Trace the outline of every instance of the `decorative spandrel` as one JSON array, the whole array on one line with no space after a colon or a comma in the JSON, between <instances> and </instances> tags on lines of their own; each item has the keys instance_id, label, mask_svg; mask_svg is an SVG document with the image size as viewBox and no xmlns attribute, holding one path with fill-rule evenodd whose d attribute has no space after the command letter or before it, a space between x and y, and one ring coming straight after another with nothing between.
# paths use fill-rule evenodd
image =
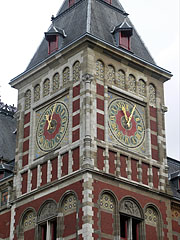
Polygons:
<instances>
[{"instance_id":1,"label":"decorative spandrel","mask_svg":"<svg viewBox=\"0 0 180 240\"><path fill-rule=\"evenodd\" d=\"M136 79L135 78L131 73L128 78L128 90L131 92L135 93L136 91Z\"/></svg>"},{"instance_id":2,"label":"decorative spandrel","mask_svg":"<svg viewBox=\"0 0 180 240\"><path fill-rule=\"evenodd\" d=\"M146 84L144 80L140 79L138 83L138 91L140 95L146 97Z\"/></svg>"},{"instance_id":3,"label":"decorative spandrel","mask_svg":"<svg viewBox=\"0 0 180 240\"><path fill-rule=\"evenodd\" d=\"M115 203L113 197L109 194L106 193L102 194L102 195L100 199L100 205L101 209L107 210L113 212L114 212L115 208Z\"/></svg>"},{"instance_id":4,"label":"decorative spandrel","mask_svg":"<svg viewBox=\"0 0 180 240\"><path fill-rule=\"evenodd\" d=\"M34 88L34 102L36 102L36 101L40 100L40 86L38 83Z\"/></svg>"},{"instance_id":5,"label":"decorative spandrel","mask_svg":"<svg viewBox=\"0 0 180 240\"><path fill-rule=\"evenodd\" d=\"M80 62L78 61L76 61L73 66L73 82L79 81L80 79L80 70L81 70L80 66Z\"/></svg>"},{"instance_id":6,"label":"decorative spandrel","mask_svg":"<svg viewBox=\"0 0 180 240\"><path fill-rule=\"evenodd\" d=\"M31 107L31 90L27 90L25 94L25 110L29 110Z\"/></svg>"},{"instance_id":7,"label":"decorative spandrel","mask_svg":"<svg viewBox=\"0 0 180 240\"><path fill-rule=\"evenodd\" d=\"M70 78L70 71L69 67L66 67L63 71L63 86L67 84L69 82Z\"/></svg>"},{"instance_id":8,"label":"decorative spandrel","mask_svg":"<svg viewBox=\"0 0 180 240\"><path fill-rule=\"evenodd\" d=\"M72 212L72 211L76 211L77 204L77 200L75 196L72 194L71 194L67 196L64 200L62 204L62 211L64 215L65 213L65 215Z\"/></svg>"},{"instance_id":9,"label":"decorative spandrel","mask_svg":"<svg viewBox=\"0 0 180 240\"><path fill-rule=\"evenodd\" d=\"M39 157L51 151L66 145L68 142L69 137L68 133L69 119L69 95L67 95L62 98L55 101L37 111L36 111L35 115L36 121L36 134L34 137L36 138L35 145L35 158Z\"/></svg>"},{"instance_id":10,"label":"decorative spandrel","mask_svg":"<svg viewBox=\"0 0 180 240\"><path fill-rule=\"evenodd\" d=\"M96 79L103 81L104 81L105 72L104 63L102 61L98 60L96 63Z\"/></svg>"},{"instance_id":11,"label":"decorative spandrel","mask_svg":"<svg viewBox=\"0 0 180 240\"><path fill-rule=\"evenodd\" d=\"M52 88L53 92L55 92L59 89L60 85L60 77L59 73L56 73L53 77L53 84Z\"/></svg>"},{"instance_id":12,"label":"decorative spandrel","mask_svg":"<svg viewBox=\"0 0 180 240\"><path fill-rule=\"evenodd\" d=\"M126 85L125 72L123 70L119 70L118 73L118 77L116 83L116 85L123 89L127 88L126 87Z\"/></svg>"},{"instance_id":13,"label":"decorative spandrel","mask_svg":"<svg viewBox=\"0 0 180 240\"><path fill-rule=\"evenodd\" d=\"M114 84L115 82L115 70L113 66L112 65L108 65L107 70L107 79L109 83Z\"/></svg>"},{"instance_id":14,"label":"decorative spandrel","mask_svg":"<svg viewBox=\"0 0 180 240\"><path fill-rule=\"evenodd\" d=\"M24 232L34 228L35 226L36 217L34 212L33 211L29 211L29 213L28 211L24 217L23 222L23 230Z\"/></svg>"},{"instance_id":15,"label":"decorative spandrel","mask_svg":"<svg viewBox=\"0 0 180 240\"><path fill-rule=\"evenodd\" d=\"M156 90L153 84L150 84L149 87L149 104L153 106L156 106Z\"/></svg>"},{"instance_id":16,"label":"decorative spandrel","mask_svg":"<svg viewBox=\"0 0 180 240\"><path fill-rule=\"evenodd\" d=\"M48 96L50 92L50 80L48 79L46 79L43 84L43 97Z\"/></svg>"},{"instance_id":17,"label":"decorative spandrel","mask_svg":"<svg viewBox=\"0 0 180 240\"><path fill-rule=\"evenodd\" d=\"M156 211L152 207L148 207L147 209L146 207L145 214L145 220L146 224L153 225L153 226L157 226L158 224L158 216Z\"/></svg>"}]
</instances>

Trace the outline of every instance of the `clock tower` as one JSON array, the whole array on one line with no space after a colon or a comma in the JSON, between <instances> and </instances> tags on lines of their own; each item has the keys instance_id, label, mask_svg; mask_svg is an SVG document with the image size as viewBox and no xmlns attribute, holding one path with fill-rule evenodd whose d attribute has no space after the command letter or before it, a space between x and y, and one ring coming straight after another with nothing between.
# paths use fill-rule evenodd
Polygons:
<instances>
[{"instance_id":1,"label":"clock tower","mask_svg":"<svg viewBox=\"0 0 180 240\"><path fill-rule=\"evenodd\" d=\"M164 96L163 83L171 78L170 72L157 66L118 0L107 1L103 0L83 0L71 1L65 0L56 16L52 18L52 23L42 42L27 68L22 74L11 80L11 86L18 89L18 110L17 114L18 125L16 155L16 173L14 177L14 197L12 201L10 239L104 239L151 240L172 239L171 208L170 200L171 194L168 183L164 115L166 108L164 104Z\"/></svg>"}]
</instances>

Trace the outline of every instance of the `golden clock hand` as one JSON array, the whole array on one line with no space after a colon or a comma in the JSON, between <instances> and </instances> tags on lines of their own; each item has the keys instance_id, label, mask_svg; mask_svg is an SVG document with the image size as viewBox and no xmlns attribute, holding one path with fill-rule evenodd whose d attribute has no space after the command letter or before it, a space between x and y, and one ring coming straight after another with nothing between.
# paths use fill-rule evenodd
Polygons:
<instances>
[{"instance_id":1,"label":"golden clock hand","mask_svg":"<svg viewBox=\"0 0 180 240\"><path fill-rule=\"evenodd\" d=\"M51 123L49 119L49 115L46 115L46 120L48 121L48 125L47 130L49 130L50 124Z\"/></svg>"},{"instance_id":2,"label":"golden clock hand","mask_svg":"<svg viewBox=\"0 0 180 240\"><path fill-rule=\"evenodd\" d=\"M130 127L130 122L131 120L136 107L136 105L134 105L133 109L129 118L128 122L127 123L128 127Z\"/></svg>"},{"instance_id":3,"label":"golden clock hand","mask_svg":"<svg viewBox=\"0 0 180 240\"><path fill-rule=\"evenodd\" d=\"M128 121L128 119L125 108L126 107L122 106L122 110L124 114L126 121L127 123Z\"/></svg>"},{"instance_id":4,"label":"golden clock hand","mask_svg":"<svg viewBox=\"0 0 180 240\"><path fill-rule=\"evenodd\" d=\"M51 123L54 112L56 107L56 102L55 104L52 111L50 119L48 123L48 127L47 129L48 131L50 127L51 129Z\"/></svg>"}]
</instances>

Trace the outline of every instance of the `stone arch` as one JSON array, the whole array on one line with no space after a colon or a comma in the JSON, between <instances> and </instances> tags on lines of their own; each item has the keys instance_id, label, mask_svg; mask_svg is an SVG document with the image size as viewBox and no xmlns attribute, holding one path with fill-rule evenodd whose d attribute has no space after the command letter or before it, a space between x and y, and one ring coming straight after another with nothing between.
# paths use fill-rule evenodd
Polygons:
<instances>
[{"instance_id":1,"label":"stone arch","mask_svg":"<svg viewBox=\"0 0 180 240\"><path fill-rule=\"evenodd\" d=\"M50 80L47 78L46 78L43 83L43 97L48 96L50 92Z\"/></svg>"},{"instance_id":2,"label":"stone arch","mask_svg":"<svg viewBox=\"0 0 180 240\"><path fill-rule=\"evenodd\" d=\"M117 214L117 208L118 202L116 197L113 192L112 192L109 190L104 190L100 193L98 202L99 210L99 224L101 227L101 235L102 237L107 235L112 236L116 236L118 235L117 230L117 221L118 223ZM108 225L107 227L107 223L108 221Z\"/></svg>"},{"instance_id":3,"label":"stone arch","mask_svg":"<svg viewBox=\"0 0 180 240\"><path fill-rule=\"evenodd\" d=\"M151 240L153 236L154 239L158 239L158 240L162 239L162 217L160 212L158 208L153 204L150 203L146 205L144 209L145 221L146 234L146 238L147 240ZM151 233L150 235L149 237L149 233Z\"/></svg>"},{"instance_id":4,"label":"stone arch","mask_svg":"<svg viewBox=\"0 0 180 240\"><path fill-rule=\"evenodd\" d=\"M49 218L56 217L57 215L57 205L56 201L52 199L49 199L45 201L40 207L38 211L37 217L37 221L38 223L44 221L48 220Z\"/></svg>"},{"instance_id":5,"label":"stone arch","mask_svg":"<svg viewBox=\"0 0 180 240\"><path fill-rule=\"evenodd\" d=\"M123 89L127 88L126 87L126 75L124 70L120 69L118 71L118 75L116 83L117 85L118 86Z\"/></svg>"},{"instance_id":6,"label":"stone arch","mask_svg":"<svg viewBox=\"0 0 180 240\"><path fill-rule=\"evenodd\" d=\"M63 86L67 84L69 82L70 78L70 71L69 67L65 67L63 71Z\"/></svg>"},{"instance_id":7,"label":"stone arch","mask_svg":"<svg viewBox=\"0 0 180 240\"><path fill-rule=\"evenodd\" d=\"M109 83L114 84L116 82L115 73L115 67L113 65L109 64L107 67L107 79Z\"/></svg>"},{"instance_id":8,"label":"stone arch","mask_svg":"<svg viewBox=\"0 0 180 240\"><path fill-rule=\"evenodd\" d=\"M81 62L77 61L73 64L73 82L79 81L80 79L80 72L81 68L80 63Z\"/></svg>"},{"instance_id":9,"label":"stone arch","mask_svg":"<svg viewBox=\"0 0 180 240\"><path fill-rule=\"evenodd\" d=\"M31 108L31 91L32 90L28 89L25 94L25 110L27 110Z\"/></svg>"},{"instance_id":10,"label":"stone arch","mask_svg":"<svg viewBox=\"0 0 180 240\"><path fill-rule=\"evenodd\" d=\"M150 83L149 86L149 104L152 106L156 106L156 88L154 84Z\"/></svg>"},{"instance_id":11,"label":"stone arch","mask_svg":"<svg viewBox=\"0 0 180 240\"><path fill-rule=\"evenodd\" d=\"M35 235L35 231L36 219L37 215L35 209L30 207L31 208L27 208L22 214L20 218L20 221L18 235L18 239L26 239L26 235L31 235L32 237L32 239Z\"/></svg>"},{"instance_id":12,"label":"stone arch","mask_svg":"<svg viewBox=\"0 0 180 240\"><path fill-rule=\"evenodd\" d=\"M36 84L38 85L35 85L34 90L34 102L38 101L39 99L40 101L40 84Z\"/></svg>"},{"instance_id":13,"label":"stone arch","mask_svg":"<svg viewBox=\"0 0 180 240\"><path fill-rule=\"evenodd\" d=\"M67 191L61 198L59 202L59 209L60 215L59 222L61 223L59 227L60 227L59 232L60 234L60 238L64 238L68 236L69 235L77 234L78 222L77 214L78 210L78 201L77 194L73 191ZM71 225L71 228L67 227Z\"/></svg>"},{"instance_id":14,"label":"stone arch","mask_svg":"<svg viewBox=\"0 0 180 240\"><path fill-rule=\"evenodd\" d=\"M99 80L104 81L105 71L105 66L103 61L99 59L96 61L96 79Z\"/></svg>"},{"instance_id":15,"label":"stone arch","mask_svg":"<svg viewBox=\"0 0 180 240\"><path fill-rule=\"evenodd\" d=\"M53 92L55 92L59 89L60 85L60 76L58 72L57 72L53 75L52 84L52 88Z\"/></svg>"},{"instance_id":16,"label":"stone arch","mask_svg":"<svg viewBox=\"0 0 180 240\"><path fill-rule=\"evenodd\" d=\"M142 239L144 240L144 215L143 210L138 201L135 199L131 197L127 196L128 197L125 197L121 200L119 205L120 221L120 236L121 238L130 239L136 239L138 235L138 239Z\"/></svg>"},{"instance_id":17,"label":"stone arch","mask_svg":"<svg viewBox=\"0 0 180 240\"><path fill-rule=\"evenodd\" d=\"M128 90L134 93L136 92L136 79L134 75L133 74L129 74L128 81Z\"/></svg>"},{"instance_id":18,"label":"stone arch","mask_svg":"<svg viewBox=\"0 0 180 240\"><path fill-rule=\"evenodd\" d=\"M147 94L146 89L146 83L143 79L139 79L138 86L138 91L140 95L146 97Z\"/></svg>"}]
</instances>

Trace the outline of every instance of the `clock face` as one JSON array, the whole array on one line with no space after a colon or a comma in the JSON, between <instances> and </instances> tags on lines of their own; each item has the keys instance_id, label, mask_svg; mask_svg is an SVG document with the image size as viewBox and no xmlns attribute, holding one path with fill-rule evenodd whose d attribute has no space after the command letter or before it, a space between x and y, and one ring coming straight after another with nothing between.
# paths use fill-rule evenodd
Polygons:
<instances>
[{"instance_id":1,"label":"clock face","mask_svg":"<svg viewBox=\"0 0 180 240\"><path fill-rule=\"evenodd\" d=\"M118 142L127 147L132 148L136 148L140 146L143 142L145 138L145 126L144 121L142 116L138 110L138 106L135 104L131 102L124 99L119 98L114 100L109 104L108 114L109 116L109 127L112 134L116 139Z\"/></svg>"},{"instance_id":2,"label":"clock face","mask_svg":"<svg viewBox=\"0 0 180 240\"><path fill-rule=\"evenodd\" d=\"M59 145L63 138L65 134L68 127L68 123L69 117L68 110L65 104L64 103L59 101L54 103L45 109L41 115L37 126L36 139L38 147L43 151L47 152L54 149Z\"/></svg>"}]
</instances>

